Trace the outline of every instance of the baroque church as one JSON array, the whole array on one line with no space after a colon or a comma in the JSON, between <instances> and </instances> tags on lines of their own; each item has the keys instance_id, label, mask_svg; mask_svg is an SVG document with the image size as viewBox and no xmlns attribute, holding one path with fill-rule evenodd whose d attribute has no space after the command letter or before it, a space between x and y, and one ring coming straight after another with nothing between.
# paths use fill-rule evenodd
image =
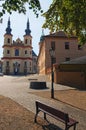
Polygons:
<instances>
[{"instance_id":1,"label":"baroque church","mask_svg":"<svg viewBox=\"0 0 86 130\"><path fill-rule=\"evenodd\" d=\"M37 71L38 70L34 70L32 69L37 67L38 66L34 67L33 66L33 54L32 39L31 32L29 24L29 20L28 18L27 23L25 31L25 35L23 36L24 38L22 42L20 38L17 38L14 42L13 37L13 36L11 32L12 31L11 26L10 18L9 17L8 21L5 35L4 36L3 54L2 60L3 62L3 73L9 75L24 75L33 73L37 73L33 71ZM38 57L35 54L36 58Z\"/></svg>"}]
</instances>

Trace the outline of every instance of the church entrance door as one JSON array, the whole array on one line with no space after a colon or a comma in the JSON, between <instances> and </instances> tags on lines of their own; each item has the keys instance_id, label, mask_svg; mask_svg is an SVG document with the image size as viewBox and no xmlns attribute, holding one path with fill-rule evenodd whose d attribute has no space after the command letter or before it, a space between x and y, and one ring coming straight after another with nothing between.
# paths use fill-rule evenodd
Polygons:
<instances>
[{"instance_id":1,"label":"church entrance door","mask_svg":"<svg viewBox=\"0 0 86 130\"><path fill-rule=\"evenodd\" d=\"M14 75L18 75L19 73L20 64L17 62L15 63L14 64Z\"/></svg>"}]
</instances>

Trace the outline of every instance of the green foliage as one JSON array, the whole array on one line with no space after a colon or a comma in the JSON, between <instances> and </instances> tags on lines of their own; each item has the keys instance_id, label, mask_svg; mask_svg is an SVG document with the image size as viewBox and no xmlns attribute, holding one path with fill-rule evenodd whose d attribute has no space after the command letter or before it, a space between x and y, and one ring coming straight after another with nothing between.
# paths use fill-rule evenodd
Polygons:
<instances>
[{"instance_id":1,"label":"green foliage","mask_svg":"<svg viewBox=\"0 0 86 130\"><path fill-rule=\"evenodd\" d=\"M60 30L63 30L69 34L70 35L68 36L73 35L77 36L81 44L82 42L82 44L86 43L86 0L53 0L52 3L49 8L48 11L43 14L43 15L45 18L45 22L43 26L43 28L49 28L50 31L53 32ZM12 13L12 11L16 11L20 13L26 13L26 4L28 4L29 9L32 9L37 18L39 14L39 12L43 13L42 8L41 10L40 0L3 0L2 5L2 11L0 13L0 17L7 12L6 11L9 13Z\"/></svg>"},{"instance_id":2,"label":"green foliage","mask_svg":"<svg viewBox=\"0 0 86 130\"><path fill-rule=\"evenodd\" d=\"M39 0L3 0L2 5L1 9L2 7L2 11L0 13L0 17L4 16L2 15L6 13L6 11L11 14L13 10L14 11L17 11L19 13L24 13L25 15L26 11L26 4L28 4L29 9L32 9L36 16L37 18L39 14L38 12L42 12L40 13L44 12L41 10L41 6Z\"/></svg>"},{"instance_id":3,"label":"green foliage","mask_svg":"<svg viewBox=\"0 0 86 130\"><path fill-rule=\"evenodd\" d=\"M86 0L53 0L53 1L48 10L48 11L43 14L43 15L45 18L45 22L43 26L45 28L49 28L51 32L57 31L58 30L62 30L66 31L69 35L73 35L78 36L78 38L81 44L82 41L82 44L86 43L86 36L83 32L84 29L86 33Z\"/></svg>"}]
</instances>

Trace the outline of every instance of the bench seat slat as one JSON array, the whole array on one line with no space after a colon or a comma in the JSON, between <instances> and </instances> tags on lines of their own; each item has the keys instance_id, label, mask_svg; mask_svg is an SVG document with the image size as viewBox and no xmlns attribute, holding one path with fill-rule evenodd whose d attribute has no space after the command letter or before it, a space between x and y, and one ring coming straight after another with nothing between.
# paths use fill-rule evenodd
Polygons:
<instances>
[{"instance_id":1,"label":"bench seat slat","mask_svg":"<svg viewBox=\"0 0 86 130\"><path fill-rule=\"evenodd\" d=\"M41 109L41 110L51 114L52 115L61 119L61 120L68 121L69 121L68 114L60 111L56 109L49 106L44 105L46 104L39 103L38 106L39 104L39 109Z\"/></svg>"},{"instance_id":2,"label":"bench seat slat","mask_svg":"<svg viewBox=\"0 0 86 130\"><path fill-rule=\"evenodd\" d=\"M46 110L40 109L39 110L49 115L50 116L51 116L56 119L64 123L66 122L60 118L59 118L56 116L50 113L45 111Z\"/></svg>"}]
</instances>

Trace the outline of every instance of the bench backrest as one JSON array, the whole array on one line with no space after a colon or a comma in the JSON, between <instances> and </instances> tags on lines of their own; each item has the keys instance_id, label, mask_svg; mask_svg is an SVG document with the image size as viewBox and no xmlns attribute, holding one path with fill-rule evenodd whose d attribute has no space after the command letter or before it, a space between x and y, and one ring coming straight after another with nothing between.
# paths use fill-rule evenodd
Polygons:
<instances>
[{"instance_id":1,"label":"bench backrest","mask_svg":"<svg viewBox=\"0 0 86 130\"><path fill-rule=\"evenodd\" d=\"M56 109L45 104L41 103L38 101L36 101L36 105L37 111L39 109L40 111L40 109L44 110L44 111L49 113L54 116L57 117L62 120L66 122L69 122L69 119L68 114Z\"/></svg>"}]
</instances>

